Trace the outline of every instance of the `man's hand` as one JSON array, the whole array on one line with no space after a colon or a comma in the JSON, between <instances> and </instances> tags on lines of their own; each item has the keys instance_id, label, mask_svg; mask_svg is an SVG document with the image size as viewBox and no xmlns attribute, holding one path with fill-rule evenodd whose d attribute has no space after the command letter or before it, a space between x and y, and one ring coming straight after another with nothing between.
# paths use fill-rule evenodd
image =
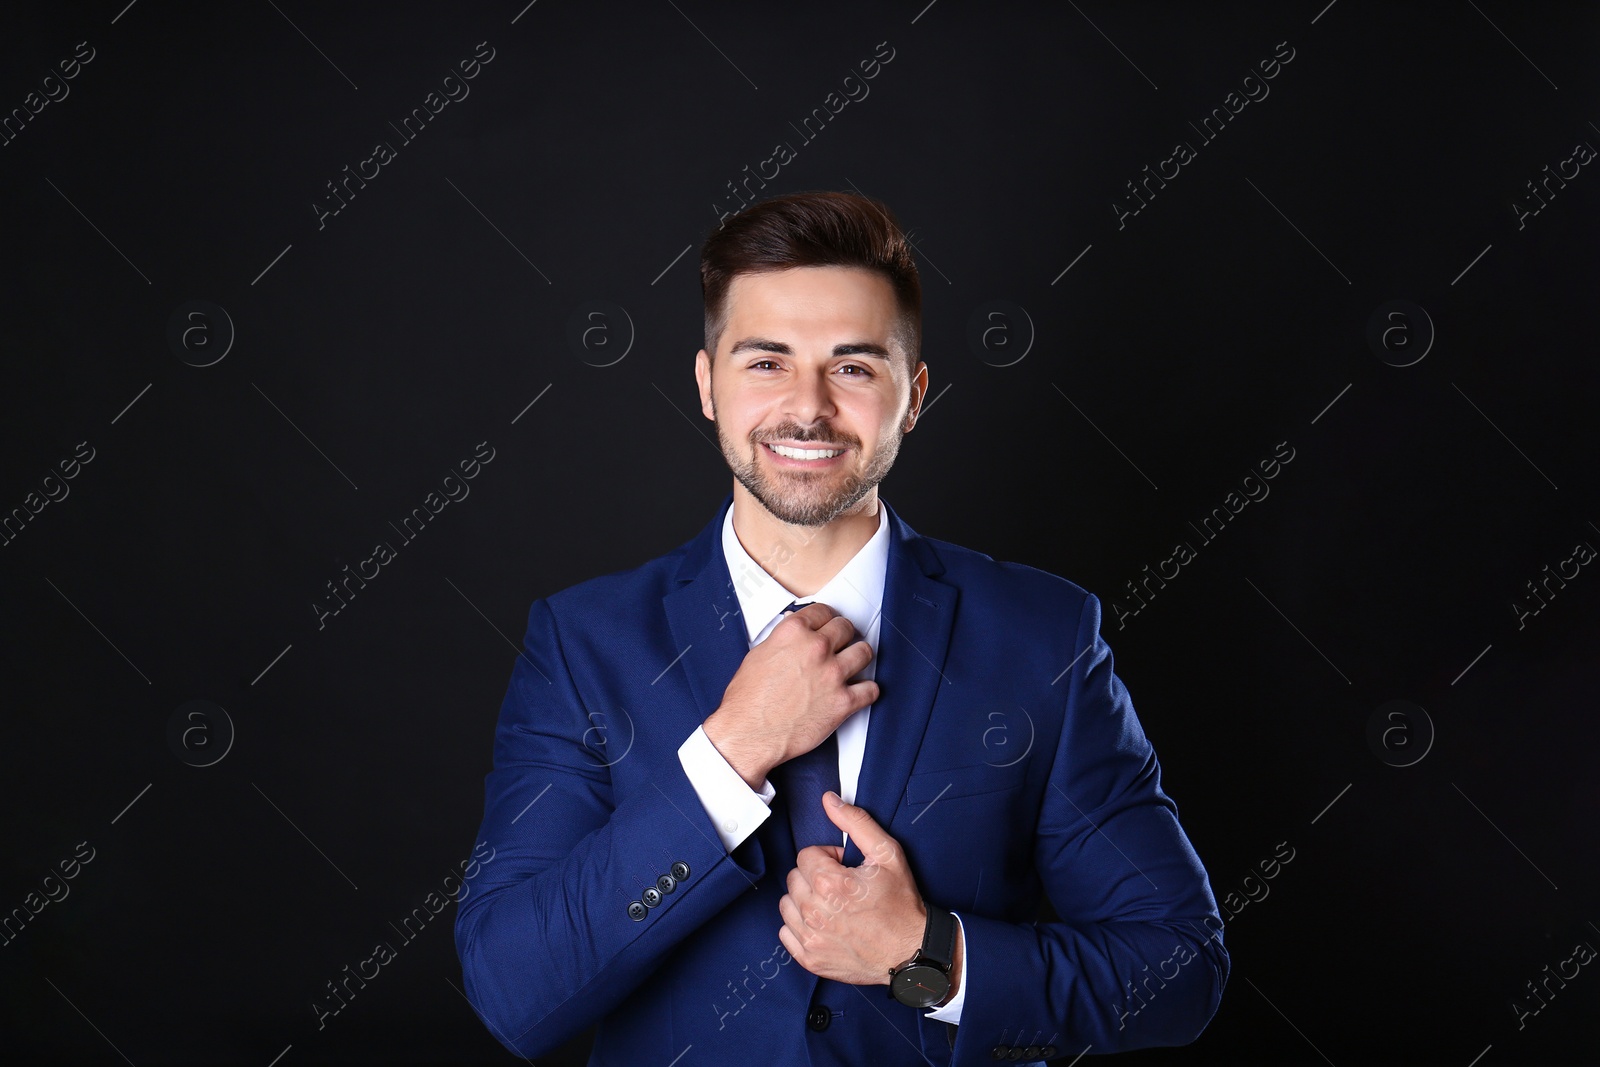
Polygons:
<instances>
[{"instance_id":1,"label":"man's hand","mask_svg":"<svg viewBox=\"0 0 1600 1067\"><path fill-rule=\"evenodd\" d=\"M763 642L749 651L726 688L721 704L702 724L708 740L754 790L773 768L817 747L851 715L874 702L880 693L875 680L847 681L869 664L874 652L865 640L858 640L853 623L822 602L812 602L781 620Z\"/></svg>"},{"instance_id":2,"label":"man's hand","mask_svg":"<svg viewBox=\"0 0 1600 1067\"><path fill-rule=\"evenodd\" d=\"M808 971L819 976L856 985L889 985L889 970L910 958L921 947L928 913L900 847L863 808L846 804L830 791L824 794L824 807L833 823L853 838L865 859L855 868L842 866L843 846L814 845L801 849L787 879L788 893L780 899L779 910L784 922L778 937L792 958Z\"/></svg>"}]
</instances>

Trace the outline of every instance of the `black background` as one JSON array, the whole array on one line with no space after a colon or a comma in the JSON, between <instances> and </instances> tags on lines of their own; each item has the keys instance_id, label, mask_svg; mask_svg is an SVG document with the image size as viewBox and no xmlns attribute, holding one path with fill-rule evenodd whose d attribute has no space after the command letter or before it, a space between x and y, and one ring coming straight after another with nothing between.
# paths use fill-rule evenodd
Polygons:
<instances>
[{"instance_id":1,"label":"black background","mask_svg":"<svg viewBox=\"0 0 1600 1067\"><path fill-rule=\"evenodd\" d=\"M0 150L4 258L0 515L60 492L0 547L5 677L3 914L11 914L84 841L95 856L0 952L7 1045L41 1062L508 1062L462 996L448 909L320 1031L310 1003L471 854L496 715L532 599L670 551L705 525L732 481L698 408L691 363L702 338L697 251L740 179L785 140L797 154L764 192L853 188L889 202L918 246L931 403L880 492L917 531L1070 577L1103 599L1106 636L1220 900L1286 842L1295 856L1227 926L1234 973L1216 1018L1193 1046L1125 1055L1124 1063L1581 1063L1600 1059L1600 980L1588 966L1520 1029L1512 1001L1583 942L1600 948L1594 827L1599 578L1586 566L1536 614L1525 584L1600 539L1595 468L1596 164L1587 165L1521 226L1512 204L1581 142L1600 147L1595 5L1333 3L748 5L707 3L175 4L14 5L0 20L0 108L8 115L84 40L95 57ZM495 458L345 609L319 623L312 605L341 576L485 440ZM495 56L409 145L391 129L482 41ZM1210 544L1190 531L1282 441L1295 456ZM1282 43L1294 57L1210 144L1191 129ZM811 142L793 128L883 43L894 57ZM313 204L382 139L398 156L321 228ZM1115 204L1182 139L1198 156L1119 228ZM1198 556L1139 610L1124 586L1186 539ZM217 314L175 348L168 324L191 299L220 305L237 333L224 359ZM184 743L168 743L173 716L190 700L213 701L237 732L224 758L218 713ZM1416 714L1374 747L1367 727L1391 699L1425 708L1432 733ZM1388 348L1367 342L1373 313L1394 299L1422 307L1401 320ZM570 327L594 300L613 307L585 348ZM83 441L94 454L71 481L43 481Z\"/></svg>"}]
</instances>

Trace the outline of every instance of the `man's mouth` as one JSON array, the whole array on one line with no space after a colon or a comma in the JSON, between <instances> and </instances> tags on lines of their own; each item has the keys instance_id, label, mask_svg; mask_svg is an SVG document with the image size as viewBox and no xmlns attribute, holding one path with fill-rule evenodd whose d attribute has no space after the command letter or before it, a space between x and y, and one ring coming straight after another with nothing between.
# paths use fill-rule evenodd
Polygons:
<instances>
[{"instance_id":1,"label":"man's mouth","mask_svg":"<svg viewBox=\"0 0 1600 1067\"><path fill-rule=\"evenodd\" d=\"M846 450L842 448L801 448L765 442L765 446L776 455L787 459L804 462L828 460L842 454Z\"/></svg>"}]
</instances>

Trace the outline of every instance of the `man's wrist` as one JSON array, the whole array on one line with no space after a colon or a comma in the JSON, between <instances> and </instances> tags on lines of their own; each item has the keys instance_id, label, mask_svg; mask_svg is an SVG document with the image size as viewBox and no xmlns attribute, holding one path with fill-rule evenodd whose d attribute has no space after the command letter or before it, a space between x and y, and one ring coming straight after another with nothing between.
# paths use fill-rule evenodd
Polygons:
<instances>
[{"instance_id":1,"label":"man's wrist","mask_svg":"<svg viewBox=\"0 0 1600 1067\"><path fill-rule=\"evenodd\" d=\"M737 744L721 734L718 716L720 708L702 723L702 731L723 758L746 783L753 790L760 791L772 768L762 764L761 760L746 755Z\"/></svg>"},{"instance_id":2,"label":"man's wrist","mask_svg":"<svg viewBox=\"0 0 1600 1067\"><path fill-rule=\"evenodd\" d=\"M921 924L911 936L910 945L900 956L898 961L887 970L885 984L892 986L894 974L903 966L908 964L921 954L933 913L936 908L950 918L952 936L948 975L950 983L946 995L937 1002L929 1006L934 1011L949 1005L959 992L964 960L964 931L958 916L948 909L938 907L919 900L918 913L921 917Z\"/></svg>"},{"instance_id":3,"label":"man's wrist","mask_svg":"<svg viewBox=\"0 0 1600 1067\"><path fill-rule=\"evenodd\" d=\"M925 940L929 910L925 902L918 900L914 930L909 921L906 936L902 943L908 946L896 958L887 969L883 984L888 985L892 982L892 976L895 971L913 959L919 952Z\"/></svg>"}]
</instances>

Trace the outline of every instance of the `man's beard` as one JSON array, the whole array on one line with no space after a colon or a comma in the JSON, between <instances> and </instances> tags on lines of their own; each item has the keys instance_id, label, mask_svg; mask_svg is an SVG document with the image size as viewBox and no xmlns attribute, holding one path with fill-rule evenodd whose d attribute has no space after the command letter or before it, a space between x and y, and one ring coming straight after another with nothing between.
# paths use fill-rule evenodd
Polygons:
<instances>
[{"instance_id":1,"label":"man's beard","mask_svg":"<svg viewBox=\"0 0 1600 1067\"><path fill-rule=\"evenodd\" d=\"M859 503L887 474L897 456L901 435L896 434L885 448L875 454L864 472L808 471L792 468L783 469L775 478L767 475L756 452L764 448L763 440L780 440L847 448L860 455L859 441L824 431L803 431L796 423L783 423L775 431L758 436L754 432L749 441L752 452L749 462L737 456L719 421L716 425L720 448L735 477L774 517L793 526L818 527L827 524Z\"/></svg>"}]
</instances>

